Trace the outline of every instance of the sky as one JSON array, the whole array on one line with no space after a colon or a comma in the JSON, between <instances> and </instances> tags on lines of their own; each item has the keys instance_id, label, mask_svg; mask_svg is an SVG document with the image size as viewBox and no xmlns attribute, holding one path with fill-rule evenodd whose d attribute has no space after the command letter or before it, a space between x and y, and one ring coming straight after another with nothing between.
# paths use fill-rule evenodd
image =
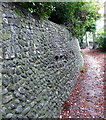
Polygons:
<instances>
[{"instance_id":1,"label":"sky","mask_svg":"<svg viewBox=\"0 0 106 120\"><path fill-rule=\"evenodd\" d=\"M101 15L102 14L103 17L101 19L97 20L96 24L97 26L96 27L97 31L98 31L103 28L104 28L104 6L102 6L102 8L98 11ZM106 0L104 0L104 1L105 1Z\"/></svg>"}]
</instances>

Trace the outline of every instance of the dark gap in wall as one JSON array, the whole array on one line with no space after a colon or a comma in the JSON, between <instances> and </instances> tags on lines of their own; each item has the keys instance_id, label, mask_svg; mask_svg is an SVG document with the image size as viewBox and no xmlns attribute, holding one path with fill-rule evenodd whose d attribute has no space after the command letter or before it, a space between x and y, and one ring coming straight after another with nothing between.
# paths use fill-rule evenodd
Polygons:
<instances>
[{"instance_id":1,"label":"dark gap in wall","mask_svg":"<svg viewBox=\"0 0 106 120\"><path fill-rule=\"evenodd\" d=\"M63 57L61 54L60 59L64 57L64 55Z\"/></svg>"},{"instance_id":2,"label":"dark gap in wall","mask_svg":"<svg viewBox=\"0 0 106 120\"><path fill-rule=\"evenodd\" d=\"M58 60L60 58L57 56L55 56L55 60Z\"/></svg>"}]
</instances>

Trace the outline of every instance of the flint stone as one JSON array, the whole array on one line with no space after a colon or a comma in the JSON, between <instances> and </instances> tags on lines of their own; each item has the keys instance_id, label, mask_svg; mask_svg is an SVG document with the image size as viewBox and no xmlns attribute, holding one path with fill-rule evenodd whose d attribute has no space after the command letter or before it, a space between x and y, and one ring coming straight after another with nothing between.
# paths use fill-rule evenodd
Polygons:
<instances>
[{"instance_id":1,"label":"flint stone","mask_svg":"<svg viewBox=\"0 0 106 120\"><path fill-rule=\"evenodd\" d=\"M20 102L17 98L15 101L16 104L20 103Z\"/></svg>"},{"instance_id":2,"label":"flint stone","mask_svg":"<svg viewBox=\"0 0 106 120\"><path fill-rule=\"evenodd\" d=\"M33 108L35 104L35 102L33 102L29 105Z\"/></svg>"},{"instance_id":3,"label":"flint stone","mask_svg":"<svg viewBox=\"0 0 106 120\"><path fill-rule=\"evenodd\" d=\"M14 116L12 115L14 114L10 113L6 115L6 118L12 118Z\"/></svg>"},{"instance_id":4,"label":"flint stone","mask_svg":"<svg viewBox=\"0 0 106 120\"><path fill-rule=\"evenodd\" d=\"M8 24L8 19L7 18L3 18L3 21Z\"/></svg>"},{"instance_id":5,"label":"flint stone","mask_svg":"<svg viewBox=\"0 0 106 120\"><path fill-rule=\"evenodd\" d=\"M7 96L4 96L3 99L3 104L10 102L13 98L13 96L11 95Z\"/></svg>"},{"instance_id":6,"label":"flint stone","mask_svg":"<svg viewBox=\"0 0 106 120\"><path fill-rule=\"evenodd\" d=\"M19 115L18 118L23 118L23 115Z\"/></svg>"},{"instance_id":7,"label":"flint stone","mask_svg":"<svg viewBox=\"0 0 106 120\"><path fill-rule=\"evenodd\" d=\"M9 86L7 89L10 91L14 91L15 90L13 86Z\"/></svg>"},{"instance_id":8,"label":"flint stone","mask_svg":"<svg viewBox=\"0 0 106 120\"><path fill-rule=\"evenodd\" d=\"M12 109L14 109L16 107L15 104L11 104L10 107Z\"/></svg>"},{"instance_id":9,"label":"flint stone","mask_svg":"<svg viewBox=\"0 0 106 120\"><path fill-rule=\"evenodd\" d=\"M2 91L2 95L4 95L8 93L7 87L6 89L5 89Z\"/></svg>"},{"instance_id":10,"label":"flint stone","mask_svg":"<svg viewBox=\"0 0 106 120\"><path fill-rule=\"evenodd\" d=\"M26 103L24 102L23 101L22 106L25 107Z\"/></svg>"},{"instance_id":11,"label":"flint stone","mask_svg":"<svg viewBox=\"0 0 106 120\"><path fill-rule=\"evenodd\" d=\"M24 115L25 115L30 111L30 107L28 107L24 109L22 113Z\"/></svg>"},{"instance_id":12,"label":"flint stone","mask_svg":"<svg viewBox=\"0 0 106 120\"><path fill-rule=\"evenodd\" d=\"M22 112L22 106L20 104L16 109L15 111L17 115L18 114Z\"/></svg>"},{"instance_id":13,"label":"flint stone","mask_svg":"<svg viewBox=\"0 0 106 120\"><path fill-rule=\"evenodd\" d=\"M25 89L24 88L20 88L17 90L21 93L19 94L24 94L25 93Z\"/></svg>"}]
</instances>

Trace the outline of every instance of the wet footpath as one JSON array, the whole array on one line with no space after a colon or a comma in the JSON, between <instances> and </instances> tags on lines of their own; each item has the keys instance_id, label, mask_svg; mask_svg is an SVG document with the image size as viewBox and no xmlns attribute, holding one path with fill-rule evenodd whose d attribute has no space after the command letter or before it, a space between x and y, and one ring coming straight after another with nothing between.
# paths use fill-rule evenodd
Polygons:
<instances>
[{"instance_id":1,"label":"wet footpath","mask_svg":"<svg viewBox=\"0 0 106 120\"><path fill-rule=\"evenodd\" d=\"M84 62L85 69L86 70L82 71L80 75L76 81L76 83L69 97L64 103L63 106L62 111L60 115L60 118L99 118L103 119L104 117L104 103L105 105L104 96L104 58L106 54L98 50L86 49L85 48L83 55L85 63Z\"/></svg>"}]
</instances>

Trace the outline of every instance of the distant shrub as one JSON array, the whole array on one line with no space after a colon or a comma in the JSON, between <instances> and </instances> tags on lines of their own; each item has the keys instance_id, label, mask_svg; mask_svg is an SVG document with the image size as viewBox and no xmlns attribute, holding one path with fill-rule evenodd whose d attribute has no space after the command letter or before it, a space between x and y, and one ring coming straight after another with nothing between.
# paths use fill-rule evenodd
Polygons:
<instances>
[{"instance_id":1,"label":"distant shrub","mask_svg":"<svg viewBox=\"0 0 106 120\"><path fill-rule=\"evenodd\" d=\"M80 52L83 53L84 53L84 50L81 49Z\"/></svg>"},{"instance_id":2,"label":"distant shrub","mask_svg":"<svg viewBox=\"0 0 106 120\"><path fill-rule=\"evenodd\" d=\"M86 69L87 68L83 65L82 64L81 72L84 72Z\"/></svg>"},{"instance_id":3,"label":"distant shrub","mask_svg":"<svg viewBox=\"0 0 106 120\"><path fill-rule=\"evenodd\" d=\"M94 41L99 44L99 48L104 48L102 49L106 50L106 32L101 32L95 39Z\"/></svg>"}]
</instances>

